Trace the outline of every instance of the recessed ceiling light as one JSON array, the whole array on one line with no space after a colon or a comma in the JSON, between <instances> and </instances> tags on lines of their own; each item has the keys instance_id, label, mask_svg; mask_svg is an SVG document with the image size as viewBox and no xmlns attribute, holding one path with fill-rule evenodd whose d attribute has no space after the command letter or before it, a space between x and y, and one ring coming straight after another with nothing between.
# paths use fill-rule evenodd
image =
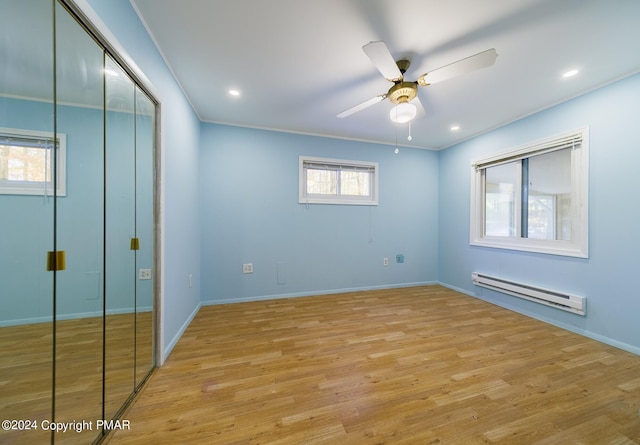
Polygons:
<instances>
[{"instance_id":1,"label":"recessed ceiling light","mask_svg":"<svg viewBox=\"0 0 640 445\"><path fill-rule=\"evenodd\" d=\"M450 128L451 131L456 131L460 129L460 126L458 125L452 125Z\"/></svg>"},{"instance_id":2,"label":"recessed ceiling light","mask_svg":"<svg viewBox=\"0 0 640 445\"><path fill-rule=\"evenodd\" d=\"M572 77L578 74L579 70L575 69L573 69L564 73L564 74L561 76L565 78Z\"/></svg>"},{"instance_id":3,"label":"recessed ceiling light","mask_svg":"<svg viewBox=\"0 0 640 445\"><path fill-rule=\"evenodd\" d=\"M240 95L240 91L239 91L235 89L231 89L228 91L229 95L234 96L238 96Z\"/></svg>"}]
</instances>

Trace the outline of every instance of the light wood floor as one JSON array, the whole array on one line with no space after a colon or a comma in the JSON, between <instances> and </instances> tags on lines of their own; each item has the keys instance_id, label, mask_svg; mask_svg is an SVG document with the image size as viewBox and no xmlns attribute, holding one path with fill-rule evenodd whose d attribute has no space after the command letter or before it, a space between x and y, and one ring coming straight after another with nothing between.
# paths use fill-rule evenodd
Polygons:
<instances>
[{"instance_id":1,"label":"light wood floor","mask_svg":"<svg viewBox=\"0 0 640 445\"><path fill-rule=\"evenodd\" d=\"M53 347L53 323L41 323L0 328L0 420L28 420L36 423L37 429L0 431L0 444L37 444L50 443L52 433L42 428L42 422L80 422L84 420L92 423L92 429L85 429L80 432L72 431L54 434L56 444L90 444L100 433L96 424L97 419L111 419L133 391L136 377L139 382L152 368L152 312L143 312L136 314L109 315L106 319L108 334L106 364L103 360L103 317L96 317L57 321L56 337L55 419L52 419ZM136 316L141 327L138 331L138 360L141 364L138 369L134 369L134 320ZM106 367L104 411L103 417L103 363Z\"/></svg>"},{"instance_id":2,"label":"light wood floor","mask_svg":"<svg viewBox=\"0 0 640 445\"><path fill-rule=\"evenodd\" d=\"M306 444L327 443L356 444L634 444L640 443L640 357L438 286L423 287L202 307L163 367L158 369L124 417L131 422L131 430L115 432L108 444Z\"/></svg>"}]
</instances>

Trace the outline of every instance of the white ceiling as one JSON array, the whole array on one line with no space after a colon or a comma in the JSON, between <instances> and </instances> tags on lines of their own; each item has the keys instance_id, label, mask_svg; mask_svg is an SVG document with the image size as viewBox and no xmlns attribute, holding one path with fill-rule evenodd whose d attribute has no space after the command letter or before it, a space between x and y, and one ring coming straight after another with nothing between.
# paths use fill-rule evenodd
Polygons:
<instances>
[{"instance_id":1,"label":"white ceiling","mask_svg":"<svg viewBox=\"0 0 640 445\"><path fill-rule=\"evenodd\" d=\"M576 96L640 70L640 0L219 0L131 0L202 121L393 144L398 136L401 145L435 149L440 149ZM415 81L420 74L493 47L499 55L494 66L421 89L418 96L428 112L412 123L412 142L407 141L408 127L395 128L387 115L392 105L388 100L341 120L335 114L387 91L391 84L383 78L362 50L364 43L383 39L396 60L407 57L413 63L404 78ZM572 68L580 69L579 75L565 80L560 74ZM230 87L241 91L240 98L227 95ZM452 132L450 125L460 125L460 130Z\"/></svg>"}]
</instances>

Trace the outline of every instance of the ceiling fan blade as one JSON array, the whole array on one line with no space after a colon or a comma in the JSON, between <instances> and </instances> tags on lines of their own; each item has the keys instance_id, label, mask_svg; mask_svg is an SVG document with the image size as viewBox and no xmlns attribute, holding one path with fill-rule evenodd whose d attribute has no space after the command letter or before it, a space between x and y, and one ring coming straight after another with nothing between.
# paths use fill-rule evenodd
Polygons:
<instances>
[{"instance_id":1,"label":"ceiling fan blade","mask_svg":"<svg viewBox=\"0 0 640 445\"><path fill-rule=\"evenodd\" d=\"M430 72L424 74L419 77L418 82L421 86L431 85L435 83L444 81L466 73L493 65L498 55L495 49L493 48L474 55L442 67Z\"/></svg>"},{"instance_id":2,"label":"ceiling fan blade","mask_svg":"<svg viewBox=\"0 0 640 445\"><path fill-rule=\"evenodd\" d=\"M387 80L394 82L400 80L402 80L403 76L401 72L386 45L383 41L374 41L376 42L371 42L363 46L363 50L371 60L374 65Z\"/></svg>"},{"instance_id":3,"label":"ceiling fan blade","mask_svg":"<svg viewBox=\"0 0 640 445\"><path fill-rule=\"evenodd\" d=\"M346 110L336 115L339 118L343 118L351 115L366 108L382 101L387 98L387 93L374 97L360 104Z\"/></svg>"}]
</instances>

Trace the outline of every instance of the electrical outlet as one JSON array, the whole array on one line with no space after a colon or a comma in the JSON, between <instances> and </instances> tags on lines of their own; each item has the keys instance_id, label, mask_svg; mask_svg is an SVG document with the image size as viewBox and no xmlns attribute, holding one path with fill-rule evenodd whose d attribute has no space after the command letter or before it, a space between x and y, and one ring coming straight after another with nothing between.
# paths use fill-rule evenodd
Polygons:
<instances>
[{"instance_id":1,"label":"electrical outlet","mask_svg":"<svg viewBox=\"0 0 640 445\"><path fill-rule=\"evenodd\" d=\"M383 264L384 266L388 266L389 265L389 261L388 258L384 258L383 260Z\"/></svg>"},{"instance_id":2,"label":"electrical outlet","mask_svg":"<svg viewBox=\"0 0 640 445\"><path fill-rule=\"evenodd\" d=\"M404 256L403 254L400 254L396 255L396 263L404 263Z\"/></svg>"},{"instance_id":3,"label":"electrical outlet","mask_svg":"<svg viewBox=\"0 0 640 445\"><path fill-rule=\"evenodd\" d=\"M139 279L142 280L151 280L152 277L151 273L152 275L151 269L139 269Z\"/></svg>"},{"instance_id":4,"label":"electrical outlet","mask_svg":"<svg viewBox=\"0 0 640 445\"><path fill-rule=\"evenodd\" d=\"M251 263L244 263L242 269L243 274L249 274L253 273L253 264Z\"/></svg>"}]
</instances>

